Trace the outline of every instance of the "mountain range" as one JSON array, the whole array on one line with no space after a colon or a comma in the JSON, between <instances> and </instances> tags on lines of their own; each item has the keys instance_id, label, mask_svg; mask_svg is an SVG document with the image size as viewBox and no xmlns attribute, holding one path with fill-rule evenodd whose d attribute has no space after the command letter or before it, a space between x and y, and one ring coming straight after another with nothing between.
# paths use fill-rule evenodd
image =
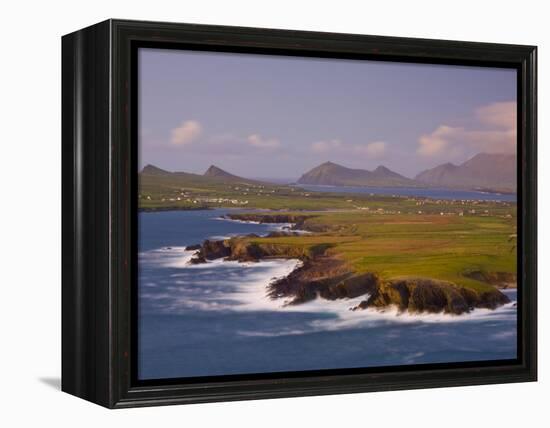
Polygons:
<instances>
[{"instance_id":1,"label":"mountain range","mask_svg":"<svg viewBox=\"0 0 550 428\"><path fill-rule=\"evenodd\" d=\"M326 162L304 173L295 184L345 186L386 187L439 187L457 189L480 190L506 192L516 192L516 156L511 154L494 154L480 153L463 163L458 165L446 163L421 172L412 179L399 174L381 165L372 171L364 169L353 169L331 162ZM176 178L185 178L198 182L228 182L248 184L270 184L263 181L245 178L230 173L214 165L210 166L203 175L183 172L170 172L152 165L146 165L141 173L147 176L162 176Z\"/></svg>"},{"instance_id":2,"label":"mountain range","mask_svg":"<svg viewBox=\"0 0 550 428\"><path fill-rule=\"evenodd\" d=\"M516 192L516 156L512 154L496 154L480 153L461 164L446 163L421 172L411 179L397 173L383 166L379 166L371 171L363 169L352 169L330 162L326 162L312 169L301 176L296 184L348 186L383 187L438 187L455 189L512 192Z\"/></svg>"},{"instance_id":3,"label":"mountain range","mask_svg":"<svg viewBox=\"0 0 550 428\"><path fill-rule=\"evenodd\" d=\"M199 174L183 172L179 171L175 172L171 172L160 168L150 164L148 164L142 169L141 174L145 176L172 178L175 179L182 178L191 180L197 182L228 182L261 185L270 184L257 180L244 178L230 173L214 165L212 165L206 170L204 174Z\"/></svg>"},{"instance_id":4,"label":"mountain range","mask_svg":"<svg viewBox=\"0 0 550 428\"><path fill-rule=\"evenodd\" d=\"M439 187L470 189L480 189L515 192L517 184L517 159L515 155L511 154L494 154L480 153L463 163L458 165L450 163L446 163L431 169L419 173L414 179L418 182Z\"/></svg>"},{"instance_id":5,"label":"mountain range","mask_svg":"<svg viewBox=\"0 0 550 428\"><path fill-rule=\"evenodd\" d=\"M418 186L415 181L390 170L383 166L379 166L372 171L360 169L353 169L342 166L332 162L325 162L302 175L297 182L297 184L323 185L344 186L389 186L393 187L406 186Z\"/></svg>"}]
</instances>

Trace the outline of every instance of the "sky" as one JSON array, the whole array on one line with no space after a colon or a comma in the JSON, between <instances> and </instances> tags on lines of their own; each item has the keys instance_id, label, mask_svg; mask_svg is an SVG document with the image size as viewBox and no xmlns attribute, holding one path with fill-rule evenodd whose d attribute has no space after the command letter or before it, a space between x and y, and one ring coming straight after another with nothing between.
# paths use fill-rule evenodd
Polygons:
<instances>
[{"instance_id":1,"label":"sky","mask_svg":"<svg viewBox=\"0 0 550 428\"><path fill-rule=\"evenodd\" d=\"M461 163L478 153L516 153L516 71L512 69L315 58L140 48L138 68L139 114L138 124L140 168L149 163L171 171L202 173L213 164L234 174L250 178L295 179L322 162L331 161L351 168L374 169L380 164L408 177L446 162Z\"/></svg>"}]
</instances>

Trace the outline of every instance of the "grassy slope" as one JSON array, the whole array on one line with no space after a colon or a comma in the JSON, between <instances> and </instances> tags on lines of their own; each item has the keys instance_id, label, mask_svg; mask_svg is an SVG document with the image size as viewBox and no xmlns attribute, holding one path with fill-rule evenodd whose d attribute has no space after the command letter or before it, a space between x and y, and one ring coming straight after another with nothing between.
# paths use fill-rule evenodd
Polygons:
<instances>
[{"instance_id":1,"label":"grassy slope","mask_svg":"<svg viewBox=\"0 0 550 428\"><path fill-rule=\"evenodd\" d=\"M491 272L516 272L516 255L514 245L509 238L515 231L515 218L489 217L468 217L429 215L384 215L350 212L348 213L326 213L308 221L308 223L319 223L338 228L338 232L328 232L319 236L308 236L273 238L261 238L257 242L285 245L312 246L324 243L330 245L329 252L343 258L358 272L375 272L385 279L407 276L420 277L427 277L449 281L478 290L489 289L491 286L464 276L464 272L476 270Z\"/></svg>"},{"instance_id":2,"label":"grassy slope","mask_svg":"<svg viewBox=\"0 0 550 428\"><path fill-rule=\"evenodd\" d=\"M463 276L463 272L477 270L491 272L516 272L515 242L510 242L510 236L516 233L516 204L426 200L411 198L308 192L283 186L260 186L251 184L231 183L195 176L185 178L156 176L144 176L140 181L140 208L236 207L229 202L211 203L167 200L185 192L191 200L199 198L222 198L248 200L248 204L238 208L264 208L284 210L340 210L319 212L317 217L307 220L307 224L327 226L331 231L313 235L256 239L260 243L288 246L299 246L304 252L320 245L330 246L329 251L346 260L356 272L376 272L385 279L406 276L420 276L446 280L478 290L486 289L489 285ZM145 199L148 194L152 200Z\"/></svg>"}]
</instances>

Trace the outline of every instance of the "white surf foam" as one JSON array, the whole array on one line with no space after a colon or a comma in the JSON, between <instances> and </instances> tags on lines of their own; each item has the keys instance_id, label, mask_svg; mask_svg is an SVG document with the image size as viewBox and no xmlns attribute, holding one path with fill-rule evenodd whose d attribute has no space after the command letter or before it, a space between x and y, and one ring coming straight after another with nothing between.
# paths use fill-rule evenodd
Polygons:
<instances>
[{"instance_id":1,"label":"white surf foam","mask_svg":"<svg viewBox=\"0 0 550 428\"><path fill-rule=\"evenodd\" d=\"M268 231L282 231L295 233L300 234L310 234L311 232L306 230L296 229L291 229L295 225L292 223L262 223L257 221L253 221L234 219L222 217L214 217L213 220L233 222L235 223L248 224L263 225L268 227Z\"/></svg>"},{"instance_id":2,"label":"white surf foam","mask_svg":"<svg viewBox=\"0 0 550 428\"><path fill-rule=\"evenodd\" d=\"M257 262L243 263L219 259L202 264L190 265L189 262L196 251L188 251L183 247L173 247L149 251L140 255L140 262L145 266L151 264L158 268L171 268L177 271L171 274L173 286L163 288L154 293L157 289L151 281L147 279L147 293L139 296L164 303L156 305L167 312L175 313L192 308L205 311L262 311L286 313L306 313L323 315L318 318L300 325L278 331L256 331L252 329L240 332L244 336L274 336L304 334L319 331L332 331L389 324L418 323L448 323L511 320L518 315L514 301L494 310L486 309L475 309L469 313L461 315L437 314L421 314L399 313L397 308L356 310L350 310L369 297L365 295L350 299L340 299L331 301L320 298L298 305L288 305L285 299L271 299L268 295L268 285L273 281L286 276L301 265L301 261L294 259L274 259ZM188 275L190 270L202 270L205 279L194 278L192 284L179 278ZM229 268L222 280L216 270L220 268ZM213 279L209 280L208 269L213 269Z\"/></svg>"},{"instance_id":3,"label":"white surf foam","mask_svg":"<svg viewBox=\"0 0 550 428\"><path fill-rule=\"evenodd\" d=\"M256 221L252 221L235 219L223 217L213 217L212 220L222 221L226 221L231 222L245 224L254 224L258 225L261 224L260 222Z\"/></svg>"},{"instance_id":4,"label":"white surf foam","mask_svg":"<svg viewBox=\"0 0 550 428\"><path fill-rule=\"evenodd\" d=\"M189 262L195 253L197 251L192 251L186 250L186 247L165 247L140 253L138 254L140 264L159 267L176 268L185 268L189 266Z\"/></svg>"}]
</instances>

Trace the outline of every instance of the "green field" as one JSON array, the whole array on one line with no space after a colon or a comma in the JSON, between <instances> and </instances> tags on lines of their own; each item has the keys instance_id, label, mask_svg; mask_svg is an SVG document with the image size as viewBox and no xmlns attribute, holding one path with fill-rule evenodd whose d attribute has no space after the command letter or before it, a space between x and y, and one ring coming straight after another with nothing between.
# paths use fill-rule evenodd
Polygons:
<instances>
[{"instance_id":1,"label":"green field","mask_svg":"<svg viewBox=\"0 0 550 428\"><path fill-rule=\"evenodd\" d=\"M139 185L139 208L144 209L186 209L223 207L301 210L311 210L335 208L345 209L352 208L359 203L366 202L368 198L356 198L355 204L352 200L353 196L343 198L341 194L336 194L308 192L294 187L255 183L226 182L191 174L178 176L174 174L169 176L141 175Z\"/></svg>"},{"instance_id":2,"label":"green field","mask_svg":"<svg viewBox=\"0 0 550 428\"><path fill-rule=\"evenodd\" d=\"M257 183L224 182L193 175L171 176L141 175L140 180L139 207L145 210L229 207L252 209L276 209L283 213L299 213L303 210L315 211L314 217L306 220L305 227L318 232L308 235L253 239L259 243L290 247L305 253L321 248L328 248L327 253L343 260L356 272L374 272L384 279L404 277L425 277L448 281L481 291L493 285L467 277L472 272L516 274L516 203L438 200L426 198L309 192L298 188Z\"/></svg>"},{"instance_id":3,"label":"green field","mask_svg":"<svg viewBox=\"0 0 550 428\"><path fill-rule=\"evenodd\" d=\"M468 278L465 274L475 271L516 273L515 228L515 217L489 216L468 217L432 215L411 215L407 214L393 215L368 214L363 212L343 212L339 213L320 213L318 217L306 221L306 225L313 223L329 226L332 231L311 235L274 238L260 238L258 242L280 245L306 247L305 251L323 244L329 247L328 253L343 258L357 273L374 272L384 279L393 279L401 277L425 277L449 281L478 290L491 286L483 282Z\"/></svg>"}]
</instances>

